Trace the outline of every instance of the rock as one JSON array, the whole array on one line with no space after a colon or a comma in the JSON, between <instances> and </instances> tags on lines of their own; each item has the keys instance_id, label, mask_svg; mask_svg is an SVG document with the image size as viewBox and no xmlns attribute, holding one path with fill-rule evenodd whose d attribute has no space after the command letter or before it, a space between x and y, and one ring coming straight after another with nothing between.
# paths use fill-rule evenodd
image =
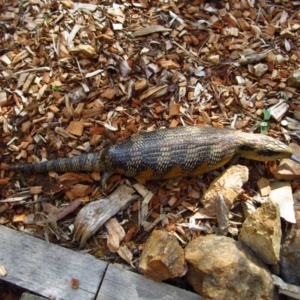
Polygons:
<instances>
[{"instance_id":1,"label":"rock","mask_svg":"<svg viewBox=\"0 0 300 300\"><path fill-rule=\"evenodd\" d=\"M293 208L294 203L291 186L290 183L286 182L272 182L271 187L271 193L269 197L270 200L279 205L280 211L280 216L288 222L292 223L296 223L295 217L294 206Z\"/></svg>"},{"instance_id":2,"label":"rock","mask_svg":"<svg viewBox=\"0 0 300 300\"><path fill-rule=\"evenodd\" d=\"M251 201L242 201L241 203L243 210L245 218L248 218L251 214L255 212L257 208L255 204Z\"/></svg>"},{"instance_id":3,"label":"rock","mask_svg":"<svg viewBox=\"0 0 300 300\"><path fill-rule=\"evenodd\" d=\"M171 278L179 277L184 276L187 270L187 266L184 257L184 251L179 244L177 240L174 236L169 235L166 231L160 230L154 230L150 236L147 241L144 249L140 258L139 267L140 271L146 276L151 278L156 281L162 281Z\"/></svg>"},{"instance_id":4,"label":"rock","mask_svg":"<svg viewBox=\"0 0 300 300\"><path fill-rule=\"evenodd\" d=\"M193 287L195 291L207 299L245 299L249 300L268 299L273 300L273 281L270 273L264 263L260 261L252 251L241 242L222 236L208 235L198 237L188 244L185 250L185 255L188 266L187 278L189 282Z\"/></svg>"},{"instance_id":5,"label":"rock","mask_svg":"<svg viewBox=\"0 0 300 300\"><path fill-rule=\"evenodd\" d=\"M267 201L245 220L240 231L239 240L243 242L257 254L259 258L268 264L273 265L277 264L279 261L280 252L281 230L281 224L280 217L279 206L271 201Z\"/></svg>"},{"instance_id":6,"label":"rock","mask_svg":"<svg viewBox=\"0 0 300 300\"><path fill-rule=\"evenodd\" d=\"M228 209L230 210L234 202L239 194L243 191L242 187L244 183L248 181L249 172L247 167L239 165L235 165L230 167L222 173L219 177L214 180L208 189L203 196L201 200L200 200L204 208L203 208L202 212L210 216L216 216L216 198L218 194L221 191Z\"/></svg>"},{"instance_id":7,"label":"rock","mask_svg":"<svg viewBox=\"0 0 300 300\"><path fill-rule=\"evenodd\" d=\"M270 184L269 180L263 177L261 177L257 182L257 183L259 190L261 196L264 197L269 196L271 192Z\"/></svg>"},{"instance_id":8,"label":"rock","mask_svg":"<svg viewBox=\"0 0 300 300\"><path fill-rule=\"evenodd\" d=\"M283 180L287 181L298 180L300 179L300 164L289 159L282 159L278 167L272 172L274 177L278 180ZM292 143L289 145L293 152L296 157L300 157L300 146L294 143Z\"/></svg>"},{"instance_id":9,"label":"rock","mask_svg":"<svg viewBox=\"0 0 300 300\"><path fill-rule=\"evenodd\" d=\"M300 281L300 271L299 273L300 267L300 190L297 190L294 194L295 204L296 224L291 226L284 240L282 245L280 257L281 277L287 282L292 284L299 285Z\"/></svg>"},{"instance_id":10,"label":"rock","mask_svg":"<svg viewBox=\"0 0 300 300\"><path fill-rule=\"evenodd\" d=\"M300 211L300 189L298 189L294 192L293 196L294 202L294 208L296 212L299 211Z\"/></svg>"}]
</instances>

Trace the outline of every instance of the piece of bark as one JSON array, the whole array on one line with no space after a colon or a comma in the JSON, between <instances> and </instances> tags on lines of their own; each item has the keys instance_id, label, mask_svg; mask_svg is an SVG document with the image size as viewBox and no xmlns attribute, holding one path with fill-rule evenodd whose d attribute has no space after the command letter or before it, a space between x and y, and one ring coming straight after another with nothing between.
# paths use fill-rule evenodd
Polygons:
<instances>
[{"instance_id":1,"label":"piece of bark","mask_svg":"<svg viewBox=\"0 0 300 300\"><path fill-rule=\"evenodd\" d=\"M145 100L151 97L152 99L156 99L163 96L167 93L168 89L168 85L163 85L161 86L157 86L151 87L149 88L145 91L139 96L140 100Z\"/></svg>"},{"instance_id":2,"label":"piece of bark","mask_svg":"<svg viewBox=\"0 0 300 300\"><path fill-rule=\"evenodd\" d=\"M216 215L218 222L218 234L226 236L228 232L229 225L229 211L225 203L223 195L220 193L219 192L216 198Z\"/></svg>"},{"instance_id":3,"label":"piece of bark","mask_svg":"<svg viewBox=\"0 0 300 300\"><path fill-rule=\"evenodd\" d=\"M274 281L274 285L278 286L280 295L281 294L283 294L293 298L294 299L300 299L300 287L295 285L290 284L285 282L279 277L275 275L272 275L272 277Z\"/></svg>"},{"instance_id":4,"label":"piece of bark","mask_svg":"<svg viewBox=\"0 0 300 300\"><path fill-rule=\"evenodd\" d=\"M73 197L73 199L79 197L84 197L88 195L92 192L93 188L89 185L80 184L76 184L70 191L72 193Z\"/></svg>"},{"instance_id":5,"label":"piece of bark","mask_svg":"<svg viewBox=\"0 0 300 300\"><path fill-rule=\"evenodd\" d=\"M146 79L142 79L140 80L139 80L135 83L134 88L136 92L144 90L146 87L147 89L148 83Z\"/></svg>"},{"instance_id":6,"label":"piece of bark","mask_svg":"<svg viewBox=\"0 0 300 300\"><path fill-rule=\"evenodd\" d=\"M77 136L81 136L83 132L84 128L83 123L78 121L71 121L68 127L67 126L67 130L68 132Z\"/></svg>"},{"instance_id":7,"label":"piece of bark","mask_svg":"<svg viewBox=\"0 0 300 300\"><path fill-rule=\"evenodd\" d=\"M90 45L85 45L81 44L70 50L70 52L78 55L79 57L84 58L96 58L98 54L97 53L95 49Z\"/></svg>"},{"instance_id":8,"label":"piece of bark","mask_svg":"<svg viewBox=\"0 0 300 300\"><path fill-rule=\"evenodd\" d=\"M85 244L88 238L96 232L107 220L113 216L118 212L126 207L129 203L137 198L134 189L125 185L121 185L110 195L106 198L89 203L79 212L76 218L74 223L75 231L74 235L75 239L80 243L79 247L82 248Z\"/></svg>"},{"instance_id":9,"label":"piece of bark","mask_svg":"<svg viewBox=\"0 0 300 300\"><path fill-rule=\"evenodd\" d=\"M108 247L111 252L114 253L118 251L120 246L120 242L124 239L125 235L125 232L122 226L121 226L116 218L112 218L108 220L104 225L108 233L107 244Z\"/></svg>"},{"instance_id":10,"label":"piece of bark","mask_svg":"<svg viewBox=\"0 0 300 300\"><path fill-rule=\"evenodd\" d=\"M180 111L181 104L179 103L174 103L170 105L169 108L169 115L170 117L179 115Z\"/></svg>"},{"instance_id":11,"label":"piece of bark","mask_svg":"<svg viewBox=\"0 0 300 300\"><path fill-rule=\"evenodd\" d=\"M144 28L138 30L133 33L133 36L136 37L142 36L158 32L165 32L172 31L172 29L164 27L165 26L157 25L151 25L153 26L148 26Z\"/></svg>"}]
</instances>

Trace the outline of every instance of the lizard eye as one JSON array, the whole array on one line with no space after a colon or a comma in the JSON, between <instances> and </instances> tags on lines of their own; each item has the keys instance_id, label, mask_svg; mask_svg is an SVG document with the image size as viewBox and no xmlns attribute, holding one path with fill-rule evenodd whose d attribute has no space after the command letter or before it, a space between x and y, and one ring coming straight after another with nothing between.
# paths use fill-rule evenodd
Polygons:
<instances>
[{"instance_id":1,"label":"lizard eye","mask_svg":"<svg viewBox=\"0 0 300 300\"><path fill-rule=\"evenodd\" d=\"M275 156L280 155L280 152L276 151L268 150L261 150L257 152L260 156Z\"/></svg>"}]
</instances>

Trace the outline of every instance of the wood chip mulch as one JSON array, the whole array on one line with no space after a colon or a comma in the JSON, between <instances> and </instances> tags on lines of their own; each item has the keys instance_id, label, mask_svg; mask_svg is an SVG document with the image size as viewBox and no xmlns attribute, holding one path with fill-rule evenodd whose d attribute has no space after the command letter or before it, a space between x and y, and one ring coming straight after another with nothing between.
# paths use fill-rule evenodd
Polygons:
<instances>
[{"instance_id":1,"label":"wood chip mulch","mask_svg":"<svg viewBox=\"0 0 300 300\"><path fill-rule=\"evenodd\" d=\"M0 161L9 164L31 163L99 151L109 144L124 140L139 133L165 127L196 125L229 126L246 131L264 132L285 142L298 138L299 90L287 84L287 79L298 67L300 60L299 43L300 1L233 1L171 1L104 1L74 2L70 0L54 1L0 1L0 135ZM109 180L106 190L102 191L99 184L101 177L100 173L32 174L18 174L1 169L0 224L26 231L45 237L49 241L69 247L78 247L72 240L74 218L83 205L112 192L117 184L136 181L116 175ZM147 222L152 223L157 219L184 244L200 233L180 226L197 207L199 198L220 171L216 171L197 178L152 182L145 183L145 188L153 195L148 200ZM142 249L148 233L141 238L141 229L138 225L138 212L142 200L138 200L116 217L124 224L127 245L134 255ZM106 248L106 232L103 228L86 245L96 256L114 258ZM47 226L29 225L31 220L45 220L50 216L57 216ZM167 220L159 219L162 213L174 214Z\"/></svg>"}]
</instances>

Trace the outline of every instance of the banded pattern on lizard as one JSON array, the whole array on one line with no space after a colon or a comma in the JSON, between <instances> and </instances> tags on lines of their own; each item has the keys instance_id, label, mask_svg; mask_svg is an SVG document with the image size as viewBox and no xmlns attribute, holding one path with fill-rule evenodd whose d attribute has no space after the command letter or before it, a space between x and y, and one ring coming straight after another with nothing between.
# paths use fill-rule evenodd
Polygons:
<instances>
[{"instance_id":1,"label":"banded pattern on lizard","mask_svg":"<svg viewBox=\"0 0 300 300\"><path fill-rule=\"evenodd\" d=\"M247 133L233 130L210 127L180 127L159 130L142 134L125 141L109 146L101 151L76 157L60 159L34 164L16 165L9 168L13 170L18 170L28 172L38 172L55 171L59 172L74 171L98 171L105 172L103 178L104 182L114 173L118 173L141 180L147 180L166 179L184 176L194 176L214 170L224 165L236 155L246 158L259 161L271 161L286 158L290 158L300 163L299 159L294 156L291 149L283 143L273 138L264 135Z\"/></svg>"}]
</instances>

